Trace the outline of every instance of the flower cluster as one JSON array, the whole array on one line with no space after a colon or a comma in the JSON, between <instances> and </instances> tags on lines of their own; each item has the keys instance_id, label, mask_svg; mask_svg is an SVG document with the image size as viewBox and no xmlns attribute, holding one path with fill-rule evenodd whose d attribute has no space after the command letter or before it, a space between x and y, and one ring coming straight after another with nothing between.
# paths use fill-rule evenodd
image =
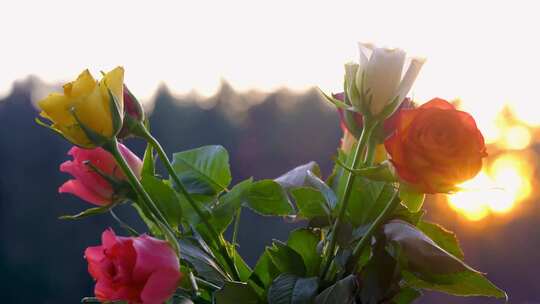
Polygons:
<instances>
[{"instance_id":1,"label":"flower cluster","mask_svg":"<svg viewBox=\"0 0 540 304\"><path fill-rule=\"evenodd\" d=\"M503 298L507 295L463 261L463 254L455 236L440 226L425 220L422 208L426 194L445 193L459 190L457 185L475 176L481 169L483 160L487 155L483 137L472 116L439 97L417 107L407 96L424 61L412 58L407 64L406 53L399 49L378 48L368 44L360 44L360 62L345 65L344 92L325 97L337 108L344 134L332 174L327 178L322 177L319 166L314 162L299 166L275 179L247 179L233 186L228 153L222 146L206 146L173 154L172 161L147 128L149 123L139 102L123 83L124 69L119 67L107 73L98 81L86 70L74 81L63 86L63 93L53 93L38 103L42 111L39 115L52 123L38 122L69 140L74 146L67 154L73 158L60 165L60 170L74 177L59 187L59 193L71 193L95 206L75 215L68 215L60 218L74 220L90 216L109 214L130 237L120 237L110 228L103 232L101 245L87 248L84 254L90 275L95 280L94 297L86 298L82 302L126 302L130 304L193 303L213 304L246 303L314 303L319 304L342 303L410 303L420 296L422 288L462 296L488 296ZM237 251L241 211L245 207L263 216L286 217L305 224L291 232L286 242L275 241L263 251L257 263L250 268ZM146 225L148 232L140 233L116 215L115 208L123 203L132 206ZM120 141L129 137L144 140L148 146L142 159ZM156 159L161 162L168 176L156 173ZM233 238L228 240L224 234L231 226Z\"/></svg>"}]
</instances>

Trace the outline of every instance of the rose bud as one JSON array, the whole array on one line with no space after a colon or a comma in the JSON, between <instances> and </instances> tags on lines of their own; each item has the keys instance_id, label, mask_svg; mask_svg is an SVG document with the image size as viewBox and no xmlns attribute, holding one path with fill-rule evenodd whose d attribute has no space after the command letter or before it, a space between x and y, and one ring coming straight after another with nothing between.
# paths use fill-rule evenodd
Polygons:
<instances>
[{"instance_id":1,"label":"rose bud","mask_svg":"<svg viewBox=\"0 0 540 304\"><path fill-rule=\"evenodd\" d=\"M341 140L341 149L348 153L357 142L357 138L360 134L363 127L363 119L362 114L355 112L344 110L338 107L338 112L340 120L340 126L343 132L343 136ZM381 144L385 138L393 133L395 129L398 112L404 109L409 109L414 107L414 104L411 99L407 98L401 103L399 108L388 118L384 121L382 130L377 135ZM377 163L384 161L386 158L386 151L382 145L377 145L375 161ZM344 92L331 95L335 98L341 101L344 101Z\"/></svg>"},{"instance_id":2,"label":"rose bud","mask_svg":"<svg viewBox=\"0 0 540 304\"><path fill-rule=\"evenodd\" d=\"M124 85L123 89L124 109L124 119L122 128L118 134L118 138L125 138L133 135L133 127L138 127L133 124L143 123L145 119L144 109L141 104L128 88Z\"/></svg>"},{"instance_id":3,"label":"rose bud","mask_svg":"<svg viewBox=\"0 0 540 304\"><path fill-rule=\"evenodd\" d=\"M372 115L376 115L385 110L386 106L395 101L399 104L403 101L411 88L424 62L423 59L415 58L411 59L407 70L403 75L403 69L406 64L406 54L403 50L399 49L380 48L372 46L371 44L359 43L360 57L360 64L346 69L346 80L351 78L347 74L356 69L355 82L356 86L355 90L348 86L348 92L352 106L360 110L366 111Z\"/></svg>"},{"instance_id":4,"label":"rose bud","mask_svg":"<svg viewBox=\"0 0 540 304\"><path fill-rule=\"evenodd\" d=\"M102 148L85 149L74 147L69 150L68 155L72 156L74 160L69 160L61 164L60 171L71 174L74 178L66 182L58 189L59 193L71 193L88 202L100 206L105 206L125 198L120 191L123 182L127 179L111 154ZM137 176L141 176L142 162L136 155L123 145L119 143L119 150L126 160L128 164Z\"/></svg>"},{"instance_id":5,"label":"rose bud","mask_svg":"<svg viewBox=\"0 0 540 304\"><path fill-rule=\"evenodd\" d=\"M101 81L97 82L88 70L83 71L75 81L63 85L63 93L53 93L37 103L42 111L39 115L52 122L50 126L38 120L39 124L50 128L63 136L74 144L81 147L90 148L103 145L118 133L122 125L123 109L123 85L124 71L122 67L118 67L104 75Z\"/></svg>"},{"instance_id":6,"label":"rose bud","mask_svg":"<svg viewBox=\"0 0 540 304\"><path fill-rule=\"evenodd\" d=\"M340 120L340 125L344 133L348 132L354 134L355 138L359 136L363 127L363 117L361 113L349 111L338 108L338 112ZM413 102L410 98L405 98L405 99L394 113L384 121L383 126L383 139L384 139L393 133L395 129L397 121L398 113L401 110L414 108L415 106ZM345 100L344 99L344 93L339 93L331 95L335 98L341 101Z\"/></svg>"},{"instance_id":7,"label":"rose bud","mask_svg":"<svg viewBox=\"0 0 540 304\"><path fill-rule=\"evenodd\" d=\"M452 104L442 99L436 98L415 109L402 110L398 114L394 133L385 142L385 147L391 159L393 165L400 179L418 191L425 193L442 193L454 190L456 185L474 177L481 170L483 158L487 156L484 139L473 118L470 114L457 110Z\"/></svg>"},{"instance_id":8,"label":"rose bud","mask_svg":"<svg viewBox=\"0 0 540 304\"><path fill-rule=\"evenodd\" d=\"M95 281L95 295L101 302L125 301L129 303L156 304L165 303L175 291L181 278L178 258L174 251L167 242L145 235L137 237L117 237L111 228L102 232L102 246L88 247L85 251L85 257L88 263L88 271Z\"/></svg>"}]
</instances>

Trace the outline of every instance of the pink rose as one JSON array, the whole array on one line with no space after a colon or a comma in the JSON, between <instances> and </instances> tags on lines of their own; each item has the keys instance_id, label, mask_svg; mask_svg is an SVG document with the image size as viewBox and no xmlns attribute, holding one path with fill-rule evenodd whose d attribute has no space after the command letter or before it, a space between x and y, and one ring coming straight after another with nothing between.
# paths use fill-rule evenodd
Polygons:
<instances>
[{"instance_id":1,"label":"pink rose","mask_svg":"<svg viewBox=\"0 0 540 304\"><path fill-rule=\"evenodd\" d=\"M117 196L113 186L110 182L95 172L92 166L96 168L102 173L107 175L118 181L123 181L127 179L111 154L102 148L88 149L83 149L78 147L74 147L69 150L68 155L72 156L73 160L62 163L60 167L60 171L71 174L75 179L69 180L58 189L59 193L71 193L90 203L100 206L104 206L122 198ZM119 149L122 154L133 171L139 176L142 168L142 162L136 155L123 145L119 143Z\"/></svg>"},{"instance_id":2,"label":"pink rose","mask_svg":"<svg viewBox=\"0 0 540 304\"><path fill-rule=\"evenodd\" d=\"M146 304L161 304L171 297L176 289L181 278L178 258L167 242L145 235L137 237L117 237L111 228L102 232L102 246L88 247L85 251L85 257L88 263L88 270L91 276L96 280L95 295L101 302L112 301L127 301L131 304L141 303Z\"/></svg>"}]
</instances>

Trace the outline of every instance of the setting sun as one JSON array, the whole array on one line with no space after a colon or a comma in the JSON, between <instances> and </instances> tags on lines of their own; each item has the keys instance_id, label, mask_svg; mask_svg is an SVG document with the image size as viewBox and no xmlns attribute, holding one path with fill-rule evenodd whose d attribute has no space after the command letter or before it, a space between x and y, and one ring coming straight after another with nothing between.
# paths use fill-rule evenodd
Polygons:
<instances>
[{"instance_id":1,"label":"setting sun","mask_svg":"<svg viewBox=\"0 0 540 304\"><path fill-rule=\"evenodd\" d=\"M461 213L468 219L474 221L480 220L492 213L505 213L511 211L516 204L525 199L530 195L531 191L530 177L532 173L528 169L528 159L510 154L504 154L496 159L489 167L478 174L475 178L460 185L463 190L455 194L448 196L448 202L453 209Z\"/></svg>"}]
</instances>

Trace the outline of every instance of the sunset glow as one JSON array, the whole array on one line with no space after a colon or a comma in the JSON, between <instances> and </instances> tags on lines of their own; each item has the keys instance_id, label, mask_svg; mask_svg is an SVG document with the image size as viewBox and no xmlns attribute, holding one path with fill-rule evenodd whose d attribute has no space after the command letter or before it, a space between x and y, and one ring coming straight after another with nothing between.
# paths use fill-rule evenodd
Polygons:
<instances>
[{"instance_id":1,"label":"sunset glow","mask_svg":"<svg viewBox=\"0 0 540 304\"><path fill-rule=\"evenodd\" d=\"M481 220L491 213L500 214L506 213L510 211L520 202L527 198L531 193L532 186L530 182L531 172L528 168L528 161L522 157L510 154L504 154L496 159L489 167L478 174L475 178L460 185L463 189L463 191L448 196L448 202L453 209L461 213L468 219L474 221Z\"/></svg>"},{"instance_id":2,"label":"sunset glow","mask_svg":"<svg viewBox=\"0 0 540 304\"><path fill-rule=\"evenodd\" d=\"M174 96L192 94L205 98L216 93L223 81L228 82L236 91L269 93L282 88L300 92L317 87L329 92L342 91L344 63L358 60L357 41L371 42L378 45L403 48L409 55L427 58L427 60L410 94L419 105L435 97L460 100L460 107L473 115L488 144L501 151L520 151L528 149L534 141L534 128L540 127L540 110L537 92L540 44L536 38L540 20L535 2L462 1L458 0L444 3L416 0L398 2L386 1L341 1L323 2L278 0L266 3L243 0L219 1L205 0L190 2L157 0L152 2L95 0L91 3L62 0L44 1L22 0L1 2L0 39L5 46L0 57L0 99L10 93L14 83L34 75L51 85L74 78L83 68L89 68L95 75L121 64L126 70L125 82L143 102L151 103L159 85L166 85ZM495 161L476 178L462 185L467 190L449 197L450 205L471 220L479 220L492 213L507 213L520 201L531 195L530 174L524 169L528 164L518 157L510 156ZM34 101L43 97L49 91L36 86L32 95ZM508 108L517 120L511 123L501 118L501 113ZM80 4L84 5L84 15L77 11Z\"/></svg>"}]
</instances>

